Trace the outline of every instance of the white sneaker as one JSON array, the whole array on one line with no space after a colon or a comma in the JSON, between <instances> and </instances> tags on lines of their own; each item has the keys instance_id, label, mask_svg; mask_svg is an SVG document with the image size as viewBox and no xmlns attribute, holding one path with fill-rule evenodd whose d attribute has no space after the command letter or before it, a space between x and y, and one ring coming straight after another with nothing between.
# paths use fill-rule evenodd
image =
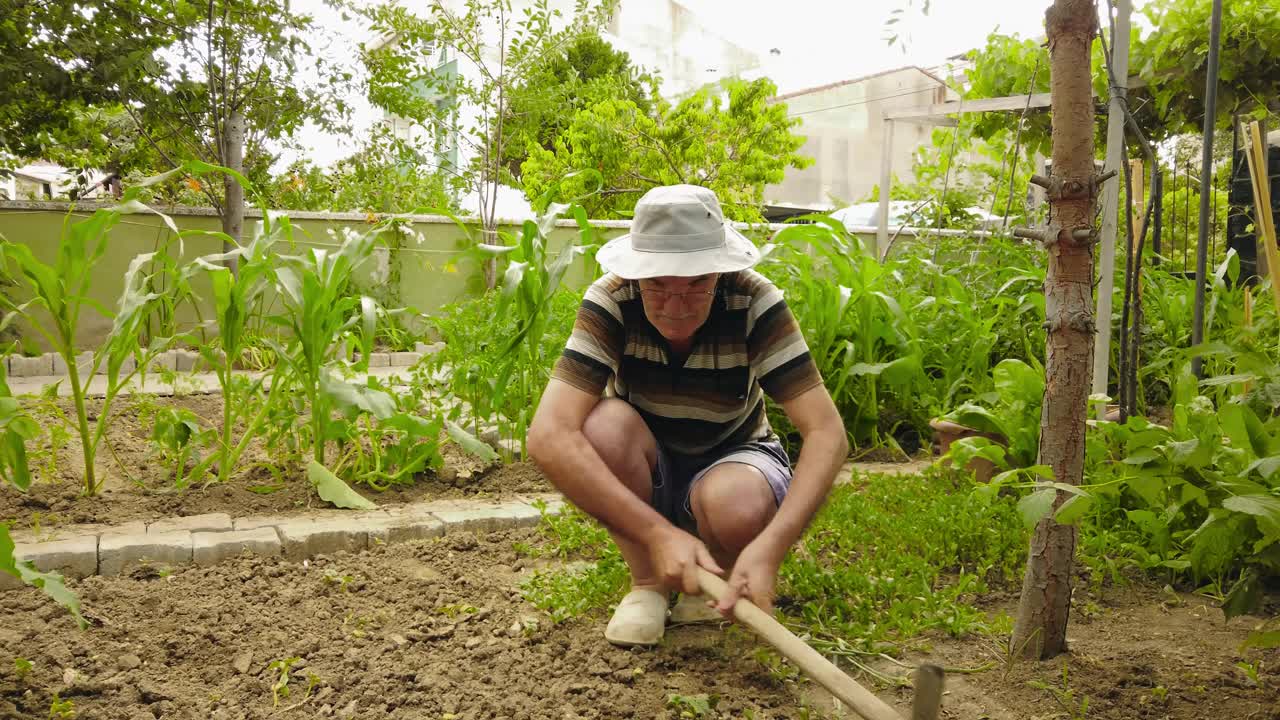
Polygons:
<instances>
[{"instance_id":1,"label":"white sneaker","mask_svg":"<svg viewBox=\"0 0 1280 720\"><path fill-rule=\"evenodd\" d=\"M606 640L615 645L624 647L654 645L660 642L664 634L668 600L666 593L645 589L633 589L620 601L604 633Z\"/></svg>"}]
</instances>

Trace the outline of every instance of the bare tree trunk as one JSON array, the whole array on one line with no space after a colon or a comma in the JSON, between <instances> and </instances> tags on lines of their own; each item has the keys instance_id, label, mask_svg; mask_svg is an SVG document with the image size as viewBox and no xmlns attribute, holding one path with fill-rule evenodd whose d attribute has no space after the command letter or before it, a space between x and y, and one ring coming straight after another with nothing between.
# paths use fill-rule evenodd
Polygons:
<instances>
[{"instance_id":1,"label":"bare tree trunk","mask_svg":"<svg viewBox=\"0 0 1280 720\"><path fill-rule=\"evenodd\" d=\"M222 212L222 229L235 243L224 241L224 252L232 250L240 243L244 216L244 189L236 179L228 175L224 177L225 197ZM227 168L243 174L244 166L243 158L246 133L246 121L240 110L233 110L228 115L224 129L223 147L225 155L224 160ZM233 259L229 264L234 273L237 265Z\"/></svg>"},{"instance_id":2,"label":"bare tree trunk","mask_svg":"<svg viewBox=\"0 0 1280 720\"><path fill-rule=\"evenodd\" d=\"M1098 24L1094 0L1056 0L1045 14L1051 61L1053 176L1045 181L1051 203L1049 225L1043 235L1049 252L1046 285L1046 386L1041 419L1039 463L1051 466L1057 482L1079 485L1084 466L1087 401L1090 388L1094 325L1092 314L1093 248L1093 209L1099 180L1094 176L1093 113L1090 70L1090 48ZM1058 524L1052 512L1037 524L1031 544L1011 646L1023 657L1050 658L1064 651L1072 588L1071 577L1077 535L1075 526ZM1055 509L1066 499L1067 493L1058 492Z\"/></svg>"}]
</instances>

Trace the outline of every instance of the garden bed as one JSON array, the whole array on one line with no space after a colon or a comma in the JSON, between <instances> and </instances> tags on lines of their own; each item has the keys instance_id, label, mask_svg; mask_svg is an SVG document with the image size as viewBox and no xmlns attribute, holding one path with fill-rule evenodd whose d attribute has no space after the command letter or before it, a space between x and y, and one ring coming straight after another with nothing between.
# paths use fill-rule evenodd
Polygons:
<instances>
[{"instance_id":1,"label":"garden bed","mask_svg":"<svg viewBox=\"0 0 1280 720\"><path fill-rule=\"evenodd\" d=\"M516 553L516 545L539 542L537 531L526 529L483 534L457 533L438 539L320 557L304 563L248 556L210 568L139 568L131 575L73 581L93 626L80 632L67 614L32 588L7 594L0 628L0 652L9 668L0 674L0 717L45 717L54 698L72 703L77 718L140 720L152 718L430 718L536 720L543 718L836 718L829 696L776 661L741 628L672 627L663 646L650 650L617 650L603 641L603 612L555 625L520 598L519 585L540 563ZM1247 630L1247 619L1224 626L1219 612L1191 596L1137 589L1073 612L1072 653L1055 661L1006 665L998 643L980 635L957 640L937 635L920 639L929 652L911 656L956 667L989 669L975 674L951 673L943 718L1014 720L1083 717L1098 720L1280 718L1274 690L1255 687L1235 665L1235 650ZM1263 685L1280 684L1280 651L1263 657ZM1050 691L1033 683L1070 690L1077 714L1069 714ZM906 713L907 691L880 688L880 695ZM288 692L272 692L280 677L278 663L290 659ZM1013 608L1010 594L986 597L992 610ZM31 669L18 673L9 658L29 661ZM687 710L712 702L713 712Z\"/></svg>"},{"instance_id":2,"label":"garden bed","mask_svg":"<svg viewBox=\"0 0 1280 720\"><path fill-rule=\"evenodd\" d=\"M303 461L268 467L268 454L256 440L240 463L246 469L227 483L195 483L181 491L174 486L169 468L158 459L149 439L152 427L151 416L159 407L185 408L215 428L222 414L220 394L171 396L135 395L118 399L98 462L103 488L97 497L84 497L80 469L83 465L78 438L70 432L50 451L48 428L58 423L51 408L70 413L70 399L27 401L45 431L29 451L35 482L26 494L7 485L0 489L0 521L10 522L13 528L48 527L71 523L121 523L129 521L220 512L238 515L282 513L314 506L330 507L317 498L303 471ZM379 505L476 496L505 497L521 493L549 491L550 487L533 466L525 463L489 466L446 441L441 448L445 461L442 470L419 475L414 483L379 492L357 483L352 488ZM102 401L89 399L89 413L96 413Z\"/></svg>"}]
</instances>

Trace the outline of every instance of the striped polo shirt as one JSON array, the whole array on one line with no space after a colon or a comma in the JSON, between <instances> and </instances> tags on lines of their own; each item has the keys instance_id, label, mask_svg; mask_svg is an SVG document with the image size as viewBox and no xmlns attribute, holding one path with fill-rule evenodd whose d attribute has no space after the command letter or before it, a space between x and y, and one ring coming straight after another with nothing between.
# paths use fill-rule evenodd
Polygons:
<instances>
[{"instance_id":1,"label":"striped polo shirt","mask_svg":"<svg viewBox=\"0 0 1280 720\"><path fill-rule=\"evenodd\" d=\"M693 346L682 367L673 365L671 347L645 315L638 284L610 273L592 283L585 295L565 349L551 376L589 393L625 399L636 409L665 450L690 457L722 452L742 443L774 437L766 416L765 394L777 402L787 401L823 382L796 321L775 284L751 269L720 276L709 317L694 337Z\"/></svg>"}]
</instances>

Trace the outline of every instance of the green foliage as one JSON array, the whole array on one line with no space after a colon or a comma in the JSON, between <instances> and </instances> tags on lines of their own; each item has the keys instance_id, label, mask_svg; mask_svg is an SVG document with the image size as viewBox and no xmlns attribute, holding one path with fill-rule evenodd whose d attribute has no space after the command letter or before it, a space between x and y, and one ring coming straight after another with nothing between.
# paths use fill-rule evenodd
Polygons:
<instances>
[{"instance_id":1,"label":"green foliage","mask_svg":"<svg viewBox=\"0 0 1280 720\"><path fill-rule=\"evenodd\" d=\"M151 440L158 450L160 455L171 464L171 474L174 486L182 490L199 477L194 473L188 473L187 463L194 451L198 455L200 450L215 435L214 430L202 427L200 420L195 414L184 408L164 407L152 417L153 426Z\"/></svg>"},{"instance_id":2,"label":"green foliage","mask_svg":"<svg viewBox=\"0 0 1280 720\"><path fill-rule=\"evenodd\" d=\"M61 699L56 692L51 702L48 716L50 720L70 720L75 717L74 702L69 699Z\"/></svg>"},{"instance_id":3,"label":"green foliage","mask_svg":"<svg viewBox=\"0 0 1280 720\"><path fill-rule=\"evenodd\" d=\"M1131 67L1145 81L1152 100L1154 120L1169 133L1198 132L1202 123L1207 69L1211 0L1160 0L1144 4L1141 11L1155 30L1135 42ZM1223 4L1222 29L1218 74L1218 121L1224 121L1239 113L1265 117L1267 103L1280 94L1280 69L1273 59L1280 55L1280 15L1270 0L1235 0Z\"/></svg>"},{"instance_id":4,"label":"green foliage","mask_svg":"<svg viewBox=\"0 0 1280 720\"><path fill-rule=\"evenodd\" d=\"M1158 141L1183 133L1199 133L1203 117L1208 52L1211 0L1152 0L1141 7L1151 30L1143 34L1138 24L1131 29L1130 70L1144 85L1128 91L1130 108L1147 138ZM1268 99L1280 95L1280 70L1271 59L1280 54L1280 17L1269 0L1244 0L1224 4L1222 24L1217 110L1220 126L1237 113L1265 117ZM1049 92L1048 52L1043 43L992 32L984 47L970 51L968 58L975 64L968 74L967 99L987 98ZM1045 155L1049 155L1050 115L1043 109L1028 113L1023 144ZM984 138L1012 129L1019 116L1012 113L984 113L979 116L977 133ZM1095 96L1107 99L1109 80L1100 43L1094 41L1091 72Z\"/></svg>"},{"instance_id":5,"label":"green foliage","mask_svg":"<svg viewBox=\"0 0 1280 720\"><path fill-rule=\"evenodd\" d=\"M4 360L6 354L0 354L0 479L11 484L20 491L25 492L31 484L31 476L26 448L26 443L34 439L40 432L40 427L23 408L17 399L13 397L7 382Z\"/></svg>"},{"instance_id":6,"label":"green foliage","mask_svg":"<svg viewBox=\"0 0 1280 720\"><path fill-rule=\"evenodd\" d=\"M430 159L408 141L393 135L386 125L377 127L361 150L326 169L317 167L306 161L298 161L272 182L269 191L272 207L300 210L389 213L436 212L452 209L453 203L447 191L445 178Z\"/></svg>"},{"instance_id":7,"label":"green foliage","mask_svg":"<svg viewBox=\"0 0 1280 720\"><path fill-rule=\"evenodd\" d=\"M523 597L536 607L548 613L554 622L558 623L607 606L621 598L629 585L630 573L620 553L603 528L585 514L575 510L561 519L544 514L539 529L547 543L531 552L538 554L585 560L587 565L576 569L536 571L521 587Z\"/></svg>"},{"instance_id":8,"label":"green foliage","mask_svg":"<svg viewBox=\"0 0 1280 720\"><path fill-rule=\"evenodd\" d=\"M724 87L726 98L708 89L700 90L674 105L655 96L651 112L628 99L609 99L579 110L551 149L530 145L521 178L527 198L578 199L592 218L627 216L643 193L656 186L683 183L701 184L715 191L729 219L759 220L765 186L782 181L786 167L803 169L813 161L796 153L805 140L791 131L800 121L787 117L786 104L770 102L777 89L767 78L751 82L729 81Z\"/></svg>"},{"instance_id":9,"label":"green foliage","mask_svg":"<svg viewBox=\"0 0 1280 720\"><path fill-rule=\"evenodd\" d=\"M566 132L577 112L604 101L617 99L633 102L644 114L651 111L656 79L632 65L628 54L615 49L595 32L584 32L571 38L563 46L549 48L548 53L536 59L518 86L512 88L504 125L509 135L504 143L505 155L503 163L513 175L518 176L531 144L553 152L556 139Z\"/></svg>"},{"instance_id":10,"label":"green foliage","mask_svg":"<svg viewBox=\"0 0 1280 720\"><path fill-rule=\"evenodd\" d=\"M496 422L506 436L523 442L539 398L567 339L580 298L562 289L566 274L578 259L594 252L599 243L582 207L557 205L548 208L536 222L525 221L518 238L499 232L500 244L475 243L473 255L500 258L504 267L501 291L447 310L435 323L446 343L444 351L433 356L426 366L430 372L450 368L448 391L469 404L473 427L481 421ZM579 239L553 251L548 236L558 216L570 211L579 225ZM464 410L456 407L449 420L458 420Z\"/></svg>"},{"instance_id":11,"label":"green foliage","mask_svg":"<svg viewBox=\"0 0 1280 720\"><path fill-rule=\"evenodd\" d=\"M791 629L806 632L820 652L856 659L861 653L891 650L924 630L939 629L958 636L984 627L984 615L970 604L974 595L988 591L990 582L1015 579L1024 560L1026 539L1012 501L996 496L953 491L962 473L932 469L920 476L871 476L862 487L838 486L800 543L782 566L779 593L789 601L778 603L790 619Z\"/></svg>"},{"instance_id":12,"label":"green foliage","mask_svg":"<svg viewBox=\"0 0 1280 720\"><path fill-rule=\"evenodd\" d=\"M165 347L166 339L154 339L145 347L138 338L158 297L147 290L148 276L144 269L152 254L135 256L124 276L124 291L114 313L88 297L93 270L108 250L111 230L127 212L155 212L138 200L142 187L129 191L123 205L95 211L88 219L76 220L68 213L59 242L58 258L52 266L39 260L26 244L12 242L0 236L0 275L20 278L21 289L29 299L19 305L11 294L0 295L0 307L10 311L6 323L20 317L64 360L68 370L67 383L75 405L75 424L81 441L84 464L84 491L89 496L99 489L94 466L97 451L110 418L113 400L137 370L124 370L125 359L136 358L136 367L145 367L155 353ZM82 312L92 311L111 321L111 329L104 342L94 351L88 368L79 367L77 335ZM107 386L101 410L91 425L85 403L88 381L105 363ZM172 221L160 215L171 226Z\"/></svg>"},{"instance_id":13,"label":"green foliage","mask_svg":"<svg viewBox=\"0 0 1280 720\"><path fill-rule=\"evenodd\" d=\"M854 447L898 446L910 452L925 444L930 418L992 389L991 366L1001 357L1030 359L1042 353L1043 269L1026 247L995 239L966 255L941 254L946 241L930 246L912 246L883 264L835 221L821 220L814 224L787 227L773 238L775 245L758 269L780 286L804 333L812 355L845 422ZM780 431L789 427L777 412L770 419Z\"/></svg>"},{"instance_id":14,"label":"green foliage","mask_svg":"<svg viewBox=\"0 0 1280 720\"><path fill-rule=\"evenodd\" d=\"M281 698L287 698L289 694L290 670L293 664L299 661L301 657L290 657L273 661L268 665L268 670L276 675L271 687L273 702L273 708L278 706ZM307 690L310 691L310 685Z\"/></svg>"},{"instance_id":15,"label":"green foliage","mask_svg":"<svg viewBox=\"0 0 1280 720\"><path fill-rule=\"evenodd\" d=\"M457 193L475 193L479 199L482 224L491 232L496 226L494 195L499 184L512 184L507 164L512 153L522 150L514 135L527 136L530 128L519 119L509 128L513 103L520 107L546 76L547 66L578 36L599 32L615 3L577 0L566 19L545 0L537 0L514 13L506 0L467 0L461 6L434 0L417 13L390 1L364 11L376 35L392 41L362 48L362 59L369 73L368 96L373 103L436 138L434 152L439 169L451 176L451 189ZM478 72L459 72L459 63L471 64ZM469 148L466 161L457 155L460 144ZM458 112L463 105L474 111L474 119Z\"/></svg>"},{"instance_id":16,"label":"green foliage","mask_svg":"<svg viewBox=\"0 0 1280 720\"><path fill-rule=\"evenodd\" d=\"M992 373L994 391L980 396L979 403L964 403L940 418L1001 438L1003 442L994 442L986 438L971 438L954 443L950 455L957 466L964 467L970 453L986 447L998 448L998 452L991 458L1001 469L1026 468L1035 463L1038 455L1042 400L1044 395L1044 368L1033 360L1034 366L1015 359L1006 359L997 364Z\"/></svg>"},{"instance_id":17,"label":"green foliage","mask_svg":"<svg viewBox=\"0 0 1280 720\"><path fill-rule=\"evenodd\" d=\"M57 572L39 572L30 561L18 560L14 557L15 545L9 533L8 523L0 523L0 570L20 580L27 585L40 589L50 598L67 609L82 630L89 625L81 614L79 598L65 586L62 577ZM15 661L15 666L22 672L22 666ZM30 662L25 667L30 670Z\"/></svg>"}]
</instances>

